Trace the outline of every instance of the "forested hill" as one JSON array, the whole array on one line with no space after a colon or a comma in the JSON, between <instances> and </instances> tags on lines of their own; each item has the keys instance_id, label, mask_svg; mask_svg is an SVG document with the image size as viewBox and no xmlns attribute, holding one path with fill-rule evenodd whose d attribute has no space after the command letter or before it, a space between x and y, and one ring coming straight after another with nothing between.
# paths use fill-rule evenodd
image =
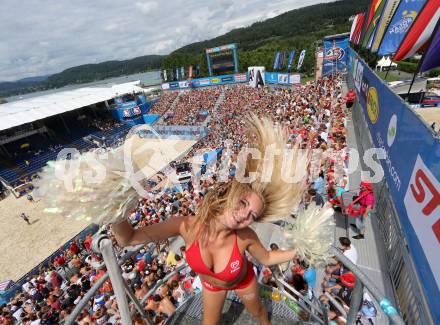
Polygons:
<instances>
[{"instance_id":1,"label":"forested hill","mask_svg":"<svg viewBox=\"0 0 440 325\"><path fill-rule=\"evenodd\" d=\"M58 87L61 85L66 85L70 83L82 83L105 79L119 76L132 74L160 68L164 56L156 55L148 55L146 56L138 57L133 59L121 61L109 61L96 64L87 64L67 69L60 73L52 75L46 80L46 83L49 87L54 86Z\"/></svg>"},{"instance_id":2,"label":"forested hill","mask_svg":"<svg viewBox=\"0 0 440 325\"><path fill-rule=\"evenodd\" d=\"M336 34L350 31L351 23L348 19L355 14L366 10L369 0L344 0L329 3L315 5L289 11L276 17L260 22L255 23L249 27L236 29L224 35L206 41L190 44L175 51L165 58L163 68L172 69L178 66L193 64L199 64L203 74L207 71L204 49L235 42L238 46L238 60L241 71L246 71L248 66L257 65L265 66L268 71L272 69L275 50L284 50L295 49L296 53L305 48L307 52L302 72L311 73L314 65L315 41L320 41L326 35Z\"/></svg>"},{"instance_id":3,"label":"forested hill","mask_svg":"<svg viewBox=\"0 0 440 325\"><path fill-rule=\"evenodd\" d=\"M90 82L123 75L127 75L150 70L155 70L160 69L164 56L158 55L147 55L128 60L118 61L109 61L96 64L88 64L69 68L59 73L43 78L28 78L15 82L0 82L0 96L7 96L48 89L62 87L71 84L77 84Z\"/></svg>"}]
</instances>

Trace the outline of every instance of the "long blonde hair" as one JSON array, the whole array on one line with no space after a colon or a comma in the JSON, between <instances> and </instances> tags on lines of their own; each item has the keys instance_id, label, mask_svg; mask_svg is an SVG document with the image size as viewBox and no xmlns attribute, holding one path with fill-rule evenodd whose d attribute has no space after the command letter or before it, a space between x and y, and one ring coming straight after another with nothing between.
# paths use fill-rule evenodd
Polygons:
<instances>
[{"instance_id":1,"label":"long blonde hair","mask_svg":"<svg viewBox=\"0 0 440 325\"><path fill-rule=\"evenodd\" d=\"M246 164L237 168L244 168L244 176L256 172L257 178L251 183L241 183L236 178L224 184L216 184L212 190L208 191L196 213L197 220L196 225L193 229L195 236L205 240L214 232L214 219L226 211L232 211L241 197L248 193L256 193L262 201L263 205L262 217L257 221L264 222L281 219L289 215L295 207L299 205L303 192L304 179L308 161L307 156L296 147L290 151L292 161L285 161L287 157L285 153L287 141L285 134L281 126L275 124L268 118L259 119L254 114L247 119L248 132L247 137L250 148L254 148L263 154L267 147L271 146L281 154L273 156L273 163L272 176L269 181L262 181L261 177L265 169L265 159L247 159ZM283 179L286 163L291 165L289 169L304 175L299 177L297 183L287 182Z\"/></svg>"}]
</instances>

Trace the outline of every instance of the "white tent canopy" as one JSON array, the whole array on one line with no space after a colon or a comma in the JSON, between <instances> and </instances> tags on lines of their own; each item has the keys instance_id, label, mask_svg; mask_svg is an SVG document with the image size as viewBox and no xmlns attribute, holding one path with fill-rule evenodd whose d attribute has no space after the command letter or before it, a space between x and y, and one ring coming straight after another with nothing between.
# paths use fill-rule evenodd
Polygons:
<instances>
[{"instance_id":1,"label":"white tent canopy","mask_svg":"<svg viewBox=\"0 0 440 325\"><path fill-rule=\"evenodd\" d=\"M376 66L376 70L384 71L383 70L384 68L388 69L389 68L397 68L397 64L391 61L390 57L386 56L387 57L383 56L377 63Z\"/></svg>"},{"instance_id":2,"label":"white tent canopy","mask_svg":"<svg viewBox=\"0 0 440 325\"><path fill-rule=\"evenodd\" d=\"M127 83L105 87L88 87L54 93L37 97L33 97L28 99L7 103L0 105L0 131L53 116L101 102L126 94L136 92L143 92L142 88L138 86L140 82L136 81Z\"/></svg>"}]
</instances>

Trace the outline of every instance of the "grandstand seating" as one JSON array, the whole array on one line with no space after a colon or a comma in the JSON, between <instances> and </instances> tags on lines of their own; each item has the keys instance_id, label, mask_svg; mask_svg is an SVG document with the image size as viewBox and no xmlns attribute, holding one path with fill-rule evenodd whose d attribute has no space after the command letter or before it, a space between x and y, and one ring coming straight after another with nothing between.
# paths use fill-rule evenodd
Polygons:
<instances>
[{"instance_id":1,"label":"grandstand seating","mask_svg":"<svg viewBox=\"0 0 440 325\"><path fill-rule=\"evenodd\" d=\"M10 184L15 187L25 179L40 171L49 161L56 159L59 152L64 148L74 148L82 152L89 150L97 146L92 142L84 140L85 136L93 135L98 138L105 139L105 143L109 146L115 145L117 141L125 136L133 125L129 123L121 125L110 119L89 116L87 120L92 122L87 125L83 122L79 122L76 116L68 114L62 118L68 127L68 132L62 123L55 119L48 121L49 127L51 131L51 136L38 134L28 137L24 140L17 141L4 145L8 152L13 153L13 158L4 157L3 161L0 160L0 177ZM98 124L102 121L113 126L101 130L94 123ZM28 144L23 148L20 147L24 144Z\"/></svg>"}]
</instances>

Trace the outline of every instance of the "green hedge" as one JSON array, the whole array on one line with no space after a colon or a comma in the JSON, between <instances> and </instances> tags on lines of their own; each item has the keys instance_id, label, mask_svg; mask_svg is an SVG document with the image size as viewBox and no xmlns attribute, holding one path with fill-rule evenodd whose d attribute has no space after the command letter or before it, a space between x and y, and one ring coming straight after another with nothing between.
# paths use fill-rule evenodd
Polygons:
<instances>
[{"instance_id":1,"label":"green hedge","mask_svg":"<svg viewBox=\"0 0 440 325\"><path fill-rule=\"evenodd\" d=\"M410 73L415 73L417 68L417 63L403 61L399 61L398 63L397 61L398 66L398 70Z\"/></svg>"}]
</instances>

